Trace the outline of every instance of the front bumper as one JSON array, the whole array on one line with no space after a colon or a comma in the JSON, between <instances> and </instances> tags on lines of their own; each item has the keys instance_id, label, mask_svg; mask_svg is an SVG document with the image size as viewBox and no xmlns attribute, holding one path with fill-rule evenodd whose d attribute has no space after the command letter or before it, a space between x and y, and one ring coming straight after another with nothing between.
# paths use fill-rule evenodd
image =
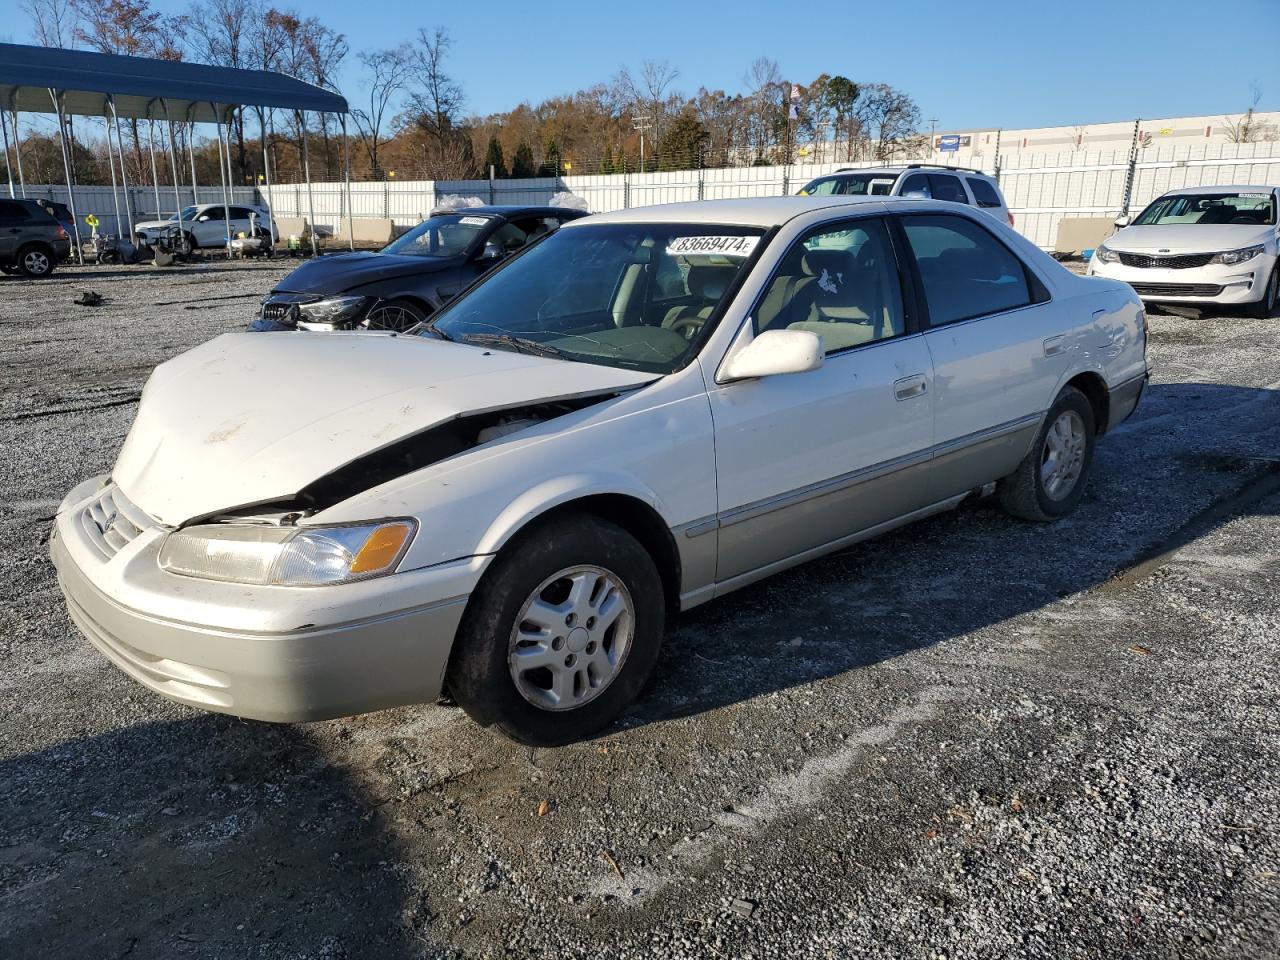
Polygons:
<instances>
[{"instance_id":1,"label":"front bumper","mask_svg":"<svg viewBox=\"0 0 1280 960\"><path fill-rule=\"evenodd\" d=\"M164 697L203 709L266 721L287 722L325 719L438 699L452 644L469 595L490 559L477 557L352 584L304 588L263 587L198 580L166 573L156 563L163 529L145 530L106 561L94 547L80 518L88 500L65 504L56 517L50 548L70 617L90 641L121 670Z\"/></svg>"},{"instance_id":2,"label":"front bumper","mask_svg":"<svg viewBox=\"0 0 1280 960\"><path fill-rule=\"evenodd\" d=\"M1089 275L1122 281L1131 285L1142 299L1153 302L1241 304L1257 301L1264 295L1266 285L1277 258L1263 253L1242 264L1232 265L1211 264L1203 267L1180 269L1130 267L1120 263L1100 263L1095 256L1087 267Z\"/></svg>"}]
</instances>

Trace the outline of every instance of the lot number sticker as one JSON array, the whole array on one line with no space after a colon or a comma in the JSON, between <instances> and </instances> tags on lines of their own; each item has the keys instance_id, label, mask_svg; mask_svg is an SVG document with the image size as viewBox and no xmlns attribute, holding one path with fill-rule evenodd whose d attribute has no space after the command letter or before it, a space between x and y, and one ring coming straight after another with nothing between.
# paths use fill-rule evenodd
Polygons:
<instances>
[{"instance_id":1,"label":"lot number sticker","mask_svg":"<svg viewBox=\"0 0 1280 960\"><path fill-rule=\"evenodd\" d=\"M716 254L732 257L748 257L758 243L759 237L753 236L691 236L674 238L668 242L666 253L670 256L684 256L702 254Z\"/></svg>"},{"instance_id":2,"label":"lot number sticker","mask_svg":"<svg viewBox=\"0 0 1280 960\"><path fill-rule=\"evenodd\" d=\"M488 218L484 217L470 216L465 216L460 219L459 223L465 225L473 225L480 226L487 223Z\"/></svg>"}]
</instances>

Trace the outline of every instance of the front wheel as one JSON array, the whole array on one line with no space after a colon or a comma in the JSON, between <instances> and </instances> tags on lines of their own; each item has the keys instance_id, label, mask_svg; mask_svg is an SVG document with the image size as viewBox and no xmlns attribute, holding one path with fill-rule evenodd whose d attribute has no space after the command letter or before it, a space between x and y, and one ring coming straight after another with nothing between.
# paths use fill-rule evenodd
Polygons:
<instances>
[{"instance_id":1,"label":"front wheel","mask_svg":"<svg viewBox=\"0 0 1280 960\"><path fill-rule=\"evenodd\" d=\"M376 303L359 326L365 329L372 330L391 331L399 333L405 332L421 323L428 316L421 308L409 300L393 299Z\"/></svg>"},{"instance_id":2,"label":"front wheel","mask_svg":"<svg viewBox=\"0 0 1280 960\"><path fill-rule=\"evenodd\" d=\"M1271 317L1277 302L1280 284L1280 261L1278 261L1271 273L1266 287L1260 300L1256 302L1249 304L1248 309L1250 316L1259 319L1267 319Z\"/></svg>"},{"instance_id":3,"label":"front wheel","mask_svg":"<svg viewBox=\"0 0 1280 960\"><path fill-rule=\"evenodd\" d=\"M1009 513L1022 519L1043 522L1058 520L1073 512L1082 496L1092 459L1096 435L1096 426L1092 406L1084 395L1073 387L1067 387L1060 394L1050 409L1030 450L1015 472L999 482L998 492L1001 505Z\"/></svg>"},{"instance_id":4,"label":"front wheel","mask_svg":"<svg viewBox=\"0 0 1280 960\"><path fill-rule=\"evenodd\" d=\"M448 692L476 722L494 727L511 739L528 746L556 746L584 738L611 723L640 692L656 661L664 628L664 592L658 571L648 552L626 531L607 521L584 515L547 522L527 532L496 560L473 595L455 644L447 675Z\"/></svg>"}]
</instances>

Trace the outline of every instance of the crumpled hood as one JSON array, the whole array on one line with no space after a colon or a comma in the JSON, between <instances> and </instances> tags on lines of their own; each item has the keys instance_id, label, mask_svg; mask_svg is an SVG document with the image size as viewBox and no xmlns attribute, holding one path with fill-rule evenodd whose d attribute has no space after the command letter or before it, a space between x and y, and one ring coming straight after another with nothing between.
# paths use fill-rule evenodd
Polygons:
<instances>
[{"instance_id":1,"label":"crumpled hood","mask_svg":"<svg viewBox=\"0 0 1280 960\"><path fill-rule=\"evenodd\" d=\"M1132 226L1122 229L1104 242L1112 250L1152 252L1167 249L1172 254L1223 252L1263 242L1275 228L1248 224L1174 224L1170 225Z\"/></svg>"},{"instance_id":2,"label":"crumpled hood","mask_svg":"<svg viewBox=\"0 0 1280 960\"><path fill-rule=\"evenodd\" d=\"M176 220L157 220L135 223L135 231L161 229L178 224ZM188 224L192 221L186 221Z\"/></svg>"},{"instance_id":3,"label":"crumpled hood","mask_svg":"<svg viewBox=\"0 0 1280 960\"><path fill-rule=\"evenodd\" d=\"M429 274L463 263L462 257L440 258L396 255L371 252L355 252L313 259L300 266L277 284L273 292L311 293L321 295L342 293L370 283L404 276Z\"/></svg>"},{"instance_id":4,"label":"crumpled hood","mask_svg":"<svg viewBox=\"0 0 1280 960\"><path fill-rule=\"evenodd\" d=\"M151 375L112 476L131 502L164 524L175 525L237 507L287 498L322 476L366 454L457 416L634 387L656 379L652 374L413 337L396 337L356 333L312 336L289 333L228 333L159 366Z\"/></svg>"}]
</instances>

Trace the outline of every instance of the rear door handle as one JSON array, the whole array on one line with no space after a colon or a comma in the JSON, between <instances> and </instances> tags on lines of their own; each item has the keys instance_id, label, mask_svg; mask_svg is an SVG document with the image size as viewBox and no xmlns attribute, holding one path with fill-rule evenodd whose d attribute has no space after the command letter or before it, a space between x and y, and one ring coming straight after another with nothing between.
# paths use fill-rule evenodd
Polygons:
<instances>
[{"instance_id":1,"label":"rear door handle","mask_svg":"<svg viewBox=\"0 0 1280 960\"><path fill-rule=\"evenodd\" d=\"M1043 340L1043 347L1044 355L1048 357L1062 354L1066 349L1066 335L1058 335Z\"/></svg>"},{"instance_id":2,"label":"rear door handle","mask_svg":"<svg viewBox=\"0 0 1280 960\"><path fill-rule=\"evenodd\" d=\"M894 382L894 391L896 399L900 401L907 400L925 394L927 390L927 382L924 374L918 374L899 379Z\"/></svg>"}]
</instances>

